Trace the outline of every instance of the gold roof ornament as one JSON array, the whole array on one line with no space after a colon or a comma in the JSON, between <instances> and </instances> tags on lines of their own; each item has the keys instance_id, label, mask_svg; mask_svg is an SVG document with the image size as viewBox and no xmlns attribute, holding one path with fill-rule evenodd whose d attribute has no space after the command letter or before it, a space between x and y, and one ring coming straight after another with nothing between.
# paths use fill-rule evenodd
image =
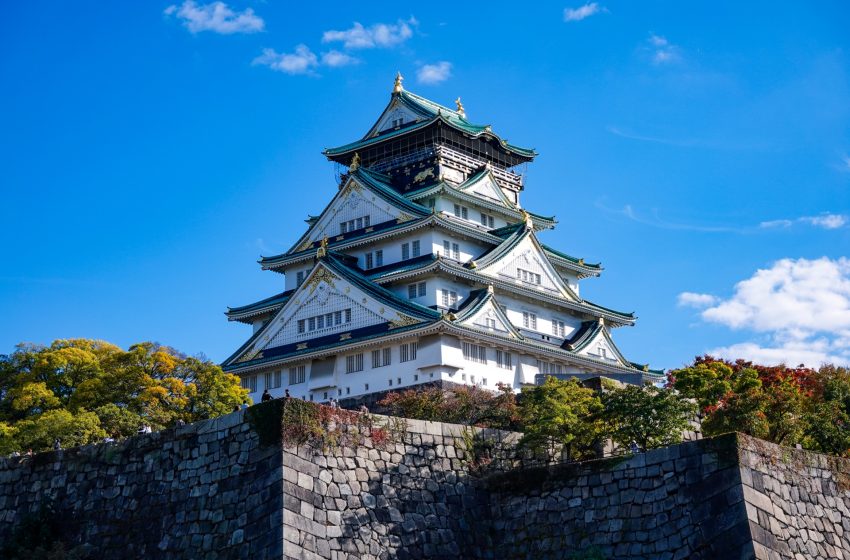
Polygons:
<instances>
[{"instance_id":1,"label":"gold roof ornament","mask_svg":"<svg viewBox=\"0 0 850 560\"><path fill-rule=\"evenodd\" d=\"M476 269L477 267L477 263L474 261L476 260L471 260L469 264L469 268L472 269Z\"/></svg>"},{"instance_id":2,"label":"gold roof ornament","mask_svg":"<svg viewBox=\"0 0 850 560\"><path fill-rule=\"evenodd\" d=\"M644 372L648 372L649 370L649 364L645 364L642 369Z\"/></svg>"},{"instance_id":3,"label":"gold roof ornament","mask_svg":"<svg viewBox=\"0 0 850 560\"><path fill-rule=\"evenodd\" d=\"M487 287L487 293L489 294L493 294L494 292L494 288L493 284L488 284Z\"/></svg>"},{"instance_id":4,"label":"gold roof ornament","mask_svg":"<svg viewBox=\"0 0 850 560\"><path fill-rule=\"evenodd\" d=\"M317 258L321 259L326 256L327 252L328 242L328 238L326 234L322 239L319 246L317 250Z\"/></svg>"},{"instance_id":5,"label":"gold roof ornament","mask_svg":"<svg viewBox=\"0 0 850 560\"><path fill-rule=\"evenodd\" d=\"M533 221L530 214L526 211L523 209L521 209L520 212L523 220L527 228L531 229L532 227L533 229Z\"/></svg>"},{"instance_id":6,"label":"gold roof ornament","mask_svg":"<svg viewBox=\"0 0 850 560\"><path fill-rule=\"evenodd\" d=\"M466 117L465 110L460 97L459 97L455 100L456 106L456 111L460 116L465 118Z\"/></svg>"},{"instance_id":7,"label":"gold roof ornament","mask_svg":"<svg viewBox=\"0 0 850 560\"><path fill-rule=\"evenodd\" d=\"M445 317L449 321L454 321L457 319L456 315L452 312L448 312Z\"/></svg>"},{"instance_id":8,"label":"gold roof ornament","mask_svg":"<svg viewBox=\"0 0 850 560\"><path fill-rule=\"evenodd\" d=\"M393 93L399 93L403 91L403 87L402 83L404 79L400 72L397 72L397 74L394 82Z\"/></svg>"},{"instance_id":9,"label":"gold roof ornament","mask_svg":"<svg viewBox=\"0 0 850 560\"><path fill-rule=\"evenodd\" d=\"M584 265L585 263L584 258L579 258L578 260L578 264L580 265Z\"/></svg>"},{"instance_id":10,"label":"gold roof ornament","mask_svg":"<svg viewBox=\"0 0 850 560\"><path fill-rule=\"evenodd\" d=\"M360 167L361 159L358 152L355 152L350 165L349 168L349 172L353 172L355 171Z\"/></svg>"}]
</instances>

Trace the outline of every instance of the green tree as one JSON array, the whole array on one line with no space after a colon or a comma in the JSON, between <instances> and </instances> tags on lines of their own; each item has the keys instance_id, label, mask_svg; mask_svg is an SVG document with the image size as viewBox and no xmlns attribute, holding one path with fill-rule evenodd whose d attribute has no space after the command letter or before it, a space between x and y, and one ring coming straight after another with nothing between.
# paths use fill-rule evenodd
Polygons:
<instances>
[{"instance_id":1,"label":"green tree","mask_svg":"<svg viewBox=\"0 0 850 560\"><path fill-rule=\"evenodd\" d=\"M684 397L696 400L701 409L716 405L723 396L731 390L731 380L733 376L733 368L722 362L716 361L708 363L698 363L693 366L670 372L669 376L671 381L670 385Z\"/></svg>"},{"instance_id":2,"label":"green tree","mask_svg":"<svg viewBox=\"0 0 850 560\"><path fill-rule=\"evenodd\" d=\"M683 431L687 429L696 412L696 406L674 391L651 386L643 387L629 385L603 394L604 416L607 423L610 437L617 444L627 449L634 440L643 450L681 442Z\"/></svg>"},{"instance_id":3,"label":"green tree","mask_svg":"<svg viewBox=\"0 0 850 560\"><path fill-rule=\"evenodd\" d=\"M63 447L72 447L102 440L106 435L96 414L82 409L73 414L69 411L62 409L48 411L36 417L18 422L16 426L18 431L17 439L22 449L44 450L52 448L55 440L59 439Z\"/></svg>"},{"instance_id":4,"label":"green tree","mask_svg":"<svg viewBox=\"0 0 850 560\"><path fill-rule=\"evenodd\" d=\"M0 421L15 430L11 436L21 448L50 449L54 438L60 438L65 446L88 443L101 438L107 433L115 437L131 436L143 422L157 429L170 426L179 420L190 422L220 415L247 401L247 390L241 388L238 377L225 373L216 365L204 359L186 356L170 347L148 342L131 346L127 351L103 341L80 339L55 340L49 347L21 343L11 355L0 357Z\"/></svg>"},{"instance_id":5,"label":"green tree","mask_svg":"<svg viewBox=\"0 0 850 560\"><path fill-rule=\"evenodd\" d=\"M522 423L523 435L521 439L521 445L538 453L544 453L553 460L562 449L570 459L577 460L593 456L597 445L604 431L604 426L599 416L603 407L599 397L593 390L583 387L576 379L560 380L553 377L548 377L542 385L524 388L519 403L519 413Z\"/></svg>"}]
</instances>

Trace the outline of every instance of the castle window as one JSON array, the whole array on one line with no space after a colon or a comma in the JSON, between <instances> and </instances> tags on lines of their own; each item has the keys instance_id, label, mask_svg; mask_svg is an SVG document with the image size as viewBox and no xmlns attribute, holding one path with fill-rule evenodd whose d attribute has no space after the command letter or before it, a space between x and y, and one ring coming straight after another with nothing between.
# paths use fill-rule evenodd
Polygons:
<instances>
[{"instance_id":1,"label":"castle window","mask_svg":"<svg viewBox=\"0 0 850 560\"><path fill-rule=\"evenodd\" d=\"M565 335L565 323L562 321L553 318L552 323L552 334L557 336L564 337Z\"/></svg>"},{"instance_id":2,"label":"castle window","mask_svg":"<svg viewBox=\"0 0 850 560\"><path fill-rule=\"evenodd\" d=\"M468 219L468 208L465 207L458 204L454 204L454 215L463 219Z\"/></svg>"},{"instance_id":3,"label":"castle window","mask_svg":"<svg viewBox=\"0 0 850 560\"><path fill-rule=\"evenodd\" d=\"M538 360L538 366L540 373L545 374L559 374L564 373L564 367L560 364L551 363Z\"/></svg>"},{"instance_id":4,"label":"castle window","mask_svg":"<svg viewBox=\"0 0 850 560\"><path fill-rule=\"evenodd\" d=\"M537 318L536 314L529 312L523 311L523 327L535 330L537 329Z\"/></svg>"},{"instance_id":5,"label":"castle window","mask_svg":"<svg viewBox=\"0 0 850 560\"><path fill-rule=\"evenodd\" d=\"M418 343L412 342L413 343L404 344L400 345L400 362L404 362L411 361L415 360L417 355Z\"/></svg>"},{"instance_id":6,"label":"castle window","mask_svg":"<svg viewBox=\"0 0 850 560\"><path fill-rule=\"evenodd\" d=\"M275 389L281 386L281 370L277 370L272 372L267 372L265 375L265 389Z\"/></svg>"},{"instance_id":7,"label":"castle window","mask_svg":"<svg viewBox=\"0 0 850 560\"><path fill-rule=\"evenodd\" d=\"M466 342L462 342L462 350L464 359L469 361L487 364L486 347Z\"/></svg>"},{"instance_id":8,"label":"castle window","mask_svg":"<svg viewBox=\"0 0 850 560\"><path fill-rule=\"evenodd\" d=\"M411 246L412 244L412 257L416 257L420 256L420 241L418 240L413 240Z\"/></svg>"},{"instance_id":9,"label":"castle window","mask_svg":"<svg viewBox=\"0 0 850 560\"><path fill-rule=\"evenodd\" d=\"M304 383L306 378L306 365L298 365L300 366L290 367L289 370L289 385L294 385Z\"/></svg>"},{"instance_id":10,"label":"castle window","mask_svg":"<svg viewBox=\"0 0 850 560\"><path fill-rule=\"evenodd\" d=\"M485 326L489 329L496 329L497 325L497 323L495 319L489 318L485 318Z\"/></svg>"},{"instance_id":11,"label":"castle window","mask_svg":"<svg viewBox=\"0 0 850 560\"><path fill-rule=\"evenodd\" d=\"M486 213L480 213L480 218L481 224L490 228L494 228L494 220L493 216L485 214Z\"/></svg>"},{"instance_id":12,"label":"castle window","mask_svg":"<svg viewBox=\"0 0 850 560\"><path fill-rule=\"evenodd\" d=\"M367 215L343 222L340 222L340 234L344 234L353 231L366 227L370 227L370 215Z\"/></svg>"},{"instance_id":13,"label":"castle window","mask_svg":"<svg viewBox=\"0 0 850 560\"><path fill-rule=\"evenodd\" d=\"M508 369L513 369L512 360L512 353L500 350L496 350L496 360L498 368Z\"/></svg>"},{"instance_id":14,"label":"castle window","mask_svg":"<svg viewBox=\"0 0 850 560\"><path fill-rule=\"evenodd\" d=\"M426 294L426 282L421 282L417 283L408 285L408 298L413 299L419 297L424 297Z\"/></svg>"},{"instance_id":15,"label":"castle window","mask_svg":"<svg viewBox=\"0 0 850 560\"><path fill-rule=\"evenodd\" d=\"M385 349L373 350L372 353L372 368L377 368L387 366L391 364L391 348L383 348Z\"/></svg>"},{"instance_id":16,"label":"castle window","mask_svg":"<svg viewBox=\"0 0 850 560\"><path fill-rule=\"evenodd\" d=\"M443 245L444 252L444 256L448 258L453 258L459 260L460 258L459 243L453 243L447 240L444 240Z\"/></svg>"},{"instance_id":17,"label":"castle window","mask_svg":"<svg viewBox=\"0 0 850 560\"><path fill-rule=\"evenodd\" d=\"M305 271L299 271L296 276L296 287L300 286L303 282L305 278Z\"/></svg>"},{"instance_id":18,"label":"castle window","mask_svg":"<svg viewBox=\"0 0 850 560\"><path fill-rule=\"evenodd\" d=\"M602 358L606 358L608 357L607 353L607 349L603 346L601 344L598 348L598 355Z\"/></svg>"},{"instance_id":19,"label":"castle window","mask_svg":"<svg viewBox=\"0 0 850 560\"><path fill-rule=\"evenodd\" d=\"M443 307L453 307L457 304L458 298L457 292L443 289L442 292L442 301Z\"/></svg>"},{"instance_id":20,"label":"castle window","mask_svg":"<svg viewBox=\"0 0 850 560\"><path fill-rule=\"evenodd\" d=\"M249 390L249 393L255 393L257 390L257 375L252 375L250 376L242 377L241 384L242 387Z\"/></svg>"},{"instance_id":21,"label":"castle window","mask_svg":"<svg viewBox=\"0 0 850 560\"><path fill-rule=\"evenodd\" d=\"M363 353L357 353L359 354L350 355L346 357L346 373L352 373L356 372L363 371Z\"/></svg>"},{"instance_id":22,"label":"castle window","mask_svg":"<svg viewBox=\"0 0 850 560\"><path fill-rule=\"evenodd\" d=\"M401 247L402 256L401 257L402 260L406 260L410 258L410 247L409 243L403 243Z\"/></svg>"},{"instance_id":23,"label":"castle window","mask_svg":"<svg viewBox=\"0 0 850 560\"><path fill-rule=\"evenodd\" d=\"M299 319L297 323L297 333L302 334L306 332L311 332L330 328L351 322L351 308L327 313L304 319Z\"/></svg>"},{"instance_id":24,"label":"castle window","mask_svg":"<svg viewBox=\"0 0 850 560\"><path fill-rule=\"evenodd\" d=\"M541 275L537 273L531 272L517 267L517 278L523 282L528 283L539 285L541 284Z\"/></svg>"}]
</instances>

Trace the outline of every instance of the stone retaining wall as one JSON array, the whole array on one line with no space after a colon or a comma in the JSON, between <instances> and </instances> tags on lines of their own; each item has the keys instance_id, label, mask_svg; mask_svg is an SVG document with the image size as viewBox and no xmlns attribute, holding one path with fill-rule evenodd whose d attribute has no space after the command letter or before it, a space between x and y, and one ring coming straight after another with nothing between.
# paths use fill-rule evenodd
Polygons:
<instances>
[{"instance_id":1,"label":"stone retaining wall","mask_svg":"<svg viewBox=\"0 0 850 560\"><path fill-rule=\"evenodd\" d=\"M82 544L93 551L93 558L280 558L282 546L282 457L280 447L259 448L257 434L251 430L241 410L220 418L132 438L119 443L95 445L25 457L0 459L0 544L8 541L16 526L48 504L55 510L58 523L71 530L74 544Z\"/></svg>"},{"instance_id":2,"label":"stone retaining wall","mask_svg":"<svg viewBox=\"0 0 850 560\"><path fill-rule=\"evenodd\" d=\"M654 450L636 456L538 468L520 468L512 447L519 435L502 432L472 432L459 426L409 420L400 440L376 447L369 440L355 449L284 448L279 440L264 444L240 411L215 420L129 439L123 442L0 460L0 543L6 542L22 522L49 502L72 535L71 544L85 544L96 558L220 558L353 559L464 558L468 559L711 558L809 559L850 558L850 461L780 447L736 434ZM266 442L268 427L259 430Z\"/></svg>"}]
</instances>

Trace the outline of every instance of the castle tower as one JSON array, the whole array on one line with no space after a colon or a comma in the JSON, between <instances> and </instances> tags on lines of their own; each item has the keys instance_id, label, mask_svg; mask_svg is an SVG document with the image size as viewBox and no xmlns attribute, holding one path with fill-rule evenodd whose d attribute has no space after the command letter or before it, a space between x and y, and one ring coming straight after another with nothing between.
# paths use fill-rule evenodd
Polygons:
<instances>
[{"instance_id":1,"label":"castle tower","mask_svg":"<svg viewBox=\"0 0 850 560\"><path fill-rule=\"evenodd\" d=\"M537 235L555 226L557 220L522 209L523 178L514 169L535 159L536 151L507 143L488 126L471 123L458 97L454 111L405 90L398 75L385 110L361 140L322 152L344 170L332 199L319 215L307 217L307 230L286 253L260 258L261 268L285 275L284 291L258 302L227 310L227 319L253 325L253 335L223 364L224 370L240 375L256 401L265 387L276 397L289 388L291 396L316 401L351 398L434 382L474 385L493 390L502 382L516 389L541 381L546 375L584 378L602 375L633 383L659 380L661 374L625 359L612 340L611 330L635 324L636 316L600 306L580 297L579 281L599 276L603 268L542 244Z\"/></svg>"}]
</instances>

